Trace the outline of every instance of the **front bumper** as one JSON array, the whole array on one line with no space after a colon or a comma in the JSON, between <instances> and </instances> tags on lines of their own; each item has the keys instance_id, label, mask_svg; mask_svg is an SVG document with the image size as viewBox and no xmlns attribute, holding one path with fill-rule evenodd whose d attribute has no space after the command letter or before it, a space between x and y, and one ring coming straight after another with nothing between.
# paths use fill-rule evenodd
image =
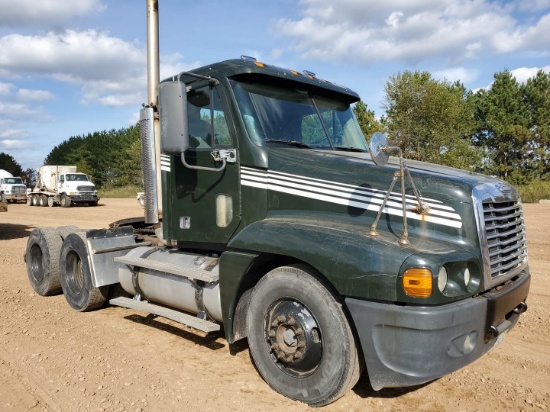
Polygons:
<instances>
[{"instance_id":1,"label":"front bumper","mask_svg":"<svg viewBox=\"0 0 550 412\"><path fill-rule=\"evenodd\" d=\"M96 195L94 195L90 193L84 193L80 194L70 195L71 200L73 203L86 202L98 202L100 198Z\"/></svg>"},{"instance_id":2,"label":"front bumper","mask_svg":"<svg viewBox=\"0 0 550 412\"><path fill-rule=\"evenodd\" d=\"M483 295L440 306L403 306L346 298L346 302L358 334L365 359L369 377L373 389L379 390L385 387L402 387L416 385L431 381L461 368L471 363L493 348L516 323L520 315L526 308L525 301L529 292L530 278L529 268L526 268L518 277L504 285Z\"/></svg>"},{"instance_id":3,"label":"front bumper","mask_svg":"<svg viewBox=\"0 0 550 412\"><path fill-rule=\"evenodd\" d=\"M27 199L27 195L25 194L4 194L4 198L7 200L14 201L26 201Z\"/></svg>"}]
</instances>

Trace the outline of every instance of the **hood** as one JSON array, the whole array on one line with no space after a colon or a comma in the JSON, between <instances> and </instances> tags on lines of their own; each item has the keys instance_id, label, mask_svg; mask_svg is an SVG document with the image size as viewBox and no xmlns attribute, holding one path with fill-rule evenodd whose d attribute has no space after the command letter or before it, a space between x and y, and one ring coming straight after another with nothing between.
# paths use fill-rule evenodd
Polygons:
<instances>
[{"instance_id":1,"label":"hood","mask_svg":"<svg viewBox=\"0 0 550 412\"><path fill-rule=\"evenodd\" d=\"M399 169L399 159L392 156L386 166L376 166L368 153L361 153L337 151L321 151L290 148L280 149L270 149L269 160L269 171L279 171L354 186L387 192L395 174ZM472 193L475 187L490 185L505 186L507 191L513 191L517 198L517 192L505 182L492 177L444 166L404 159L416 187L422 197L447 202L453 202L472 203ZM413 191L407 176L405 186L406 195L413 195ZM401 190L399 178L391 192L400 196Z\"/></svg>"}]
</instances>

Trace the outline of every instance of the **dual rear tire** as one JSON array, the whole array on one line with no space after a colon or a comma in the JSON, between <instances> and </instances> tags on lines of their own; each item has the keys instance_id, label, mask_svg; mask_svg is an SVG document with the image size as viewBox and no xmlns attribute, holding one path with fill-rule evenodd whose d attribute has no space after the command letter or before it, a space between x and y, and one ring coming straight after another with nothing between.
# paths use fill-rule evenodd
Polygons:
<instances>
[{"instance_id":1,"label":"dual rear tire","mask_svg":"<svg viewBox=\"0 0 550 412\"><path fill-rule=\"evenodd\" d=\"M97 288L93 286L86 245L85 234L74 227L70 227L34 229L30 234L25 255L28 276L31 284L36 293L42 296L49 296L58 294L62 291L69 305L77 311L87 311L102 307L108 295L108 286Z\"/></svg>"}]
</instances>

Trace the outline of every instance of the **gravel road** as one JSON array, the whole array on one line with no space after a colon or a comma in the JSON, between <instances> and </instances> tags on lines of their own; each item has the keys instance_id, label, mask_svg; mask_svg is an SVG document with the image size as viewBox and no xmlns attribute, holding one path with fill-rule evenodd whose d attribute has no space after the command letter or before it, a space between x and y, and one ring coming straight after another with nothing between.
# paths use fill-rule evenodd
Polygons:
<instances>
[{"instance_id":1,"label":"gravel road","mask_svg":"<svg viewBox=\"0 0 550 412\"><path fill-rule=\"evenodd\" d=\"M173 322L127 309L109 306L87 313L78 313L70 308L62 295L45 298L35 294L28 281L23 257L29 233L36 227L74 225L84 228L104 228L114 220L143 215L135 199L102 199L98 207L49 208L29 207L23 204L10 204L8 213L0 213L0 411L226 411L313 410L305 405L287 399L272 391L258 375L250 359L246 344L239 345L236 355L229 354L228 345L221 333L206 335ZM532 280L527 312L503 342L486 356L464 369L428 384L408 389L373 391L363 379L349 394L321 411L427 411L550 410L550 204L526 204L524 208L529 240Z\"/></svg>"}]
</instances>

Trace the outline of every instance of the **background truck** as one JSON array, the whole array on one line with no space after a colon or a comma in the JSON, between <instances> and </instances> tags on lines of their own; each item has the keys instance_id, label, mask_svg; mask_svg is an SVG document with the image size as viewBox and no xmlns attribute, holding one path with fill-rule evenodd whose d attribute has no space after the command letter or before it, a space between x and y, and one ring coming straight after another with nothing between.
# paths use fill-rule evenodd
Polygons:
<instances>
[{"instance_id":1,"label":"background truck","mask_svg":"<svg viewBox=\"0 0 550 412\"><path fill-rule=\"evenodd\" d=\"M22 177L15 177L9 172L5 170L0 169L0 203L4 204L12 202L23 201L27 201L26 186L23 182Z\"/></svg>"},{"instance_id":2,"label":"background truck","mask_svg":"<svg viewBox=\"0 0 550 412\"><path fill-rule=\"evenodd\" d=\"M51 206L60 205L63 207L69 207L73 204L86 204L90 206L97 206L99 199L95 185L91 181L90 177L83 173L77 173L77 166L67 166L45 165L39 168L37 182L35 188L30 192L27 204L33 206Z\"/></svg>"},{"instance_id":3,"label":"background truck","mask_svg":"<svg viewBox=\"0 0 550 412\"><path fill-rule=\"evenodd\" d=\"M106 229L86 230L70 227L36 229L30 234L25 255L29 280L37 294L48 295L62 291L69 305L77 311L89 311L108 303L165 317L208 333L222 329L229 344L246 338L257 370L272 388L286 396L316 406L332 403L355 385L364 371L374 389L423 384L470 364L501 342L527 308L530 275L521 202L515 189L502 181L450 168L389 157L394 148L379 133L370 138L369 148L351 109L360 96L349 89L318 78L312 73L283 69L245 57L204 66L158 83L158 2L147 0L149 103L141 112L140 124L145 191L145 217L116 222ZM399 180L401 189L392 190Z\"/></svg>"}]
</instances>

